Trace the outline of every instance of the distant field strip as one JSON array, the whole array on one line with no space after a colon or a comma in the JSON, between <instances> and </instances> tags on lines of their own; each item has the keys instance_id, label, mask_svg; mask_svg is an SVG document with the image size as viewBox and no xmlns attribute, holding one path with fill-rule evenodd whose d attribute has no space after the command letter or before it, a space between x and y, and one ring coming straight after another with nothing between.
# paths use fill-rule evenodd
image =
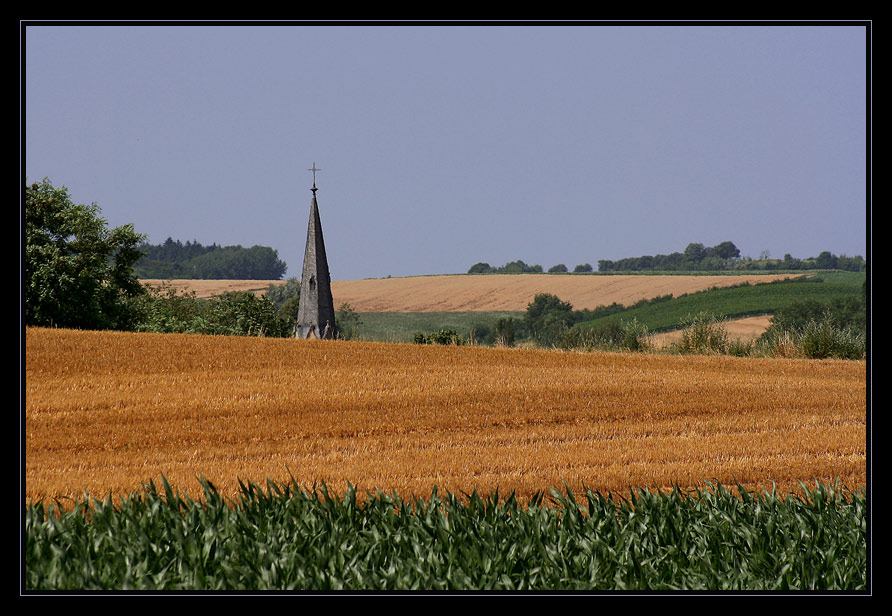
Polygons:
<instances>
[{"instance_id":1,"label":"distant field strip","mask_svg":"<svg viewBox=\"0 0 892 616\"><path fill-rule=\"evenodd\" d=\"M32 329L26 331L25 435L26 499L125 494L164 474L176 487L194 492L201 473L226 493L235 494L238 481L289 481L289 473L303 486L323 481L337 494L350 482L361 491L374 489L429 496L432 485L456 493L494 488L526 497L550 487L590 488L627 494L630 487L702 486L705 480L788 493L818 479L856 488L866 485L866 362L819 361L541 351L421 345Z\"/></svg>"},{"instance_id":2,"label":"distant field strip","mask_svg":"<svg viewBox=\"0 0 892 616\"><path fill-rule=\"evenodd\" d=\"M335 303L348 302L359 312L524 311L537 293L549 293L571 303L575 309L593 308L615 302L628 306L640 300L668 294L678 295L739 284L748 281L752 284L792 277L788 274L782 275L657 276L635 275L564 275L518 274L514 275L463 275L397 278L368 280L334 281L332 287Z\"/></svg>"},{"instance_id":3,"label":"distant field strip","mask_svg":"<svg viewBox=\"0 0 892 616\"><path fill-rule=\"evenodd\" d=\"M614 303L630 305L640 300L668 294L678 295L740 284L747 281L753 284L795 277L791 274L689 275L566 275L519 274L515 275L455 275L332 281L332 291L336 307L346 302L359 312L456 312L479 311L524 311L537 293L551 293L571 303L576 310ZM286 281L230 280L142 280L144 284L159 285L166 283L177 289L194 291L197 297L206 297L227 291L265 291L270 284L282 284Z\"/></svg>"}]
</instances>

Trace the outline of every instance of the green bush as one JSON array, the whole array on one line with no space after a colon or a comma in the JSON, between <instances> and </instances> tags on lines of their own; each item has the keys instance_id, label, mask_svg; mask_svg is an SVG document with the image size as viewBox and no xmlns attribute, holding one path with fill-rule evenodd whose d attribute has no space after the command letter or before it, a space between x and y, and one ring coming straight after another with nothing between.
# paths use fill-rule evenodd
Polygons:
<instances>
[{"instance_id":1,"label":"green bush","mask_svg":"<svg viewBox=\"0 0 892 616\"><path fill-rule=\"evenodd\" d=\"M557 345L560 349L587 351L597 350L618 351L648 351L651 347L648 341L648 328L634 318L627 321L605 321L590 329L574 327L568 329L563 332Z\"/></svg>"},{"instance_id":2,"label":"green bush","mask_svg":"<svg viewBox=\"0 0 892 616\"><path fill-rule=\"evenodd\" d=\"M357 338L359 334L359 328L363 323L359 315L353 308L351 304L343 302L338 310L336 320L340 339L347 340L353 340Z\"/></svg>"},{"instance_id":3,"label":"green bush","mask_svg":"<svg viewBox=\"0 0 892 616\"><path fill-rule=\"evenodd\" d=\"M682 321L682 334L680 340L669 346L673 352L683 354L726 354L729 348L729 338L726 330L724 317L716 316L706 312L701 312L695 315L690 315Z\"/></svg>"},{"instance_id":4,"label":"green bush","mask_svg":"<svg viewBox=\"0 0 892 616\"><path fill-rule=\"evenodd\" d=\"M167 283L157 287L150 288L148 293L134 300L135 310L141 317L135 330L150 332L277 337L289 337L293 332L293 321L280 314L268 297L246 292L227 292L208 299L197 298L194 292L178 292Z\"/></svg>"},{"instance_id":5,"label":"green bush","mask_svg":"<svg viewBox=\"0 0 892 616\"><path fill-rule=\"evenodd\" d=\"M828 313L822 319L809 321L799 334L798 339L798 345L803 355L808 358L815 359L835 358L844 359L861 359L865 357L866 343L865 335L854 328L840 328L833 320L832 315Z\"/></svg>"},{"instance_id":6,"label":"green bush","mask_svg":"<svg viewBox=\"0 0 892 616\"><path fill-rule=\"evenodd\" d=\"M507 318L499 318L496 322L493 333L493 345L509 347L514 346L516 333L516 322L514 318L509 317Z\"/></svg>"},{"instance_id":7,"label":"green bush","mask_svg":"<svg viewBox=\"0 0 892 616\"><path fill-rule=\"evenodd\" d=\"M413 339L416 344L428 344L451 345L463 345L466 341L460 337L456 331L451 329L442 329L438 331L428 334L421 332L415 332Z\"/></svg>"}]
</instances>

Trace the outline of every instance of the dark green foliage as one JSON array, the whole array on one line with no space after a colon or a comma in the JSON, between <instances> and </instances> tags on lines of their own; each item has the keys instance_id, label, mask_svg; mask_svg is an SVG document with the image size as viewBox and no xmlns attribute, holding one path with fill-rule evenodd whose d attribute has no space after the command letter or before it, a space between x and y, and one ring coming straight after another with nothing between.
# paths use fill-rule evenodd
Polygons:
<instances>
[{"instance_id":1,"label":"dark green foliage","mask_svg":"<svg viewBox=\"0 0 892 616\"><path fill-rule=\"evenodd\" d=\"M516 320L511 317L504 317L497 320L494 326L492 343L497 345L510 347L514 345L516 336Z\"/></svg>"},{"instance_id":2,"label":"dark green foliage","mask_svg":"<svg viewBox=\"0 0 892 616\"><path fill-rule=\"evenodd\" d=\"M705 312L701 312L695 315L689 315L681 323L682 333L681 338L671 347L673 352L684 354L727 354L731 343L725 328L725 320L722 316L718 316Z\"/></svg>"},{"instance_id":3,"label":"dark green foliage","mask_svg":"<svg viewBox=\"0 0 892 616\"><path fill-rule=\"evenodd\" d=\"M296 324L299 312L299 296L292 296L285 301L276 311L277 317L292 324Z\"/></svg>"},{"instance_id":4,"label":"dark green foliage","mask_svg":"<svg viewBox=\"0 0 892 616\"><path fill-rule=\"evenodd\" d=\"M816 359L830 358L861 359L866 355L866 280L860 294L834 297L825 302L810 298L793 302L777 311L771 318L771 325L757 343L764 348L770 348L778 344L778 340L785 339L794 345L804 357Z\"/></svg>"},{"instance_id":5,"label":"dark green foliage","mask_svg":"<svg viewBox=\"0 0 892 616\"><path fill-rule=\"evenodd\" d=\"M269 284L266 295L273 303L276 309L280 309L288 300L294 297L299 297L301 284L300 280L294 277L290 277L284 284Z\"/></svg>"},{"instance_id":6,"label":"dark green foliage","mask_svg":"<svg viewBox=\"0 0 892 616\"><path fill-rule=\"evenodd\" d=\"M464 345L467 341L459 336L455 330L447 329L442 329L435 332L428 334L421 332L416 332L414 336L414 342L418 344L460 345Z\"/></svg>"},{"instance_id":7,"label":"dark green foliage","mask_svg":"<svg viewBox=\"0 0 892 616\"><path fill-rule=\"evenodd\" d=\"M488 263L482 262L478 262L471 267L468 272L470 274L488 273L492 273L493 269Z\"/></svg>"},{"instance_id":8,"label":"dark green foliage","mask_svg":"<svg viewBox=\"0 0 892 616\"><path fill-rule=\"evenodd\" d=\"M574 267L574 273L581 273L592 272L593 268L590 264L586 263L587 264L581 264Z\"/></svg>"},{"instance_id":9,"label":"dark green foliage","mask_svg":"<svg viewBox=\"0 0 892 616\"><path fill-rule=\"evenodd\" d=\"M221 247L216 245L204 246L197 242L182 243L168 238L162 245L143 244L141 248L145 255L133 266L137 274L142 279L238 279L279 280L288 268L278 257L277 251L269 247L255 246L244 248L240 245Z\"/></svg>"},{"instance_id":10,"label":"dark green foliage","mask_svg":"<svg viewBox=\"0 0 892 616\"><path fill-rule=\"evenodd\" d=\"M291 324L296 324L299 307L300 289L301 283L297 278L292 277L287 280L285 284L270 284L267 289L266 296L273 304L278 318Z\"/></svg>"},{"instance_id":11,"label":"dark green foliage","mask_svg":"<svg viewBox=\"0 0 892 616\"><path fill-rule=\"evenodd\" d=\"M525 273L543 273L542 265L528 265L521 260L517 260L500 267L493 267L486 263L478 263L472 266L467 273L471 274L492 273L506 273L510 274Z\"/></svg>"},{"instance_id":12,"label":"dark green foliage","mask_svg":"<svg viewBox=\"0 0 892 616\"><path fill-rule=\"evenodd\" d=\"M565 350L581 350L588 351L597 350L620 351L643 351L649 348L647 339L648 330L634 318L628 321L616 320L608 320L589 329L574 327L564 330L555 346Z\"/></svg>"},{"instance_id":13,"label":"dark green foliage","mask_svg":"<svg viewBox=\"0 0 892 616\"><path fill-rule=\"evenodd\" d=\"M534 341L540 346L549 347L558 343L562 334L573 324L574 320L572 305L568 302L562 301L556 295L541 293L534 296L534 300L528 305L525 317L526 325Z\"/></svg>"},{"instance_id":14,"label":"dark green foliage","mask_svg":"<svg viewBox=\"0 0 892 616\"><path fill-rule=\"evenodd\" d=\"M268 298L248 292L226 292L209 300L212 307L212 329L205 333L228 335L282 337L287 337L292 334L293 323L280 318L273 304Z\"/></svg>"},{"instance_id":15,"label":"dark green foliage","mask_svg":"<svg viewBox=\"0 0 892 616\"><path fill-rule=\"evenodd\" d=\"M867 589L866 496L819 483L799 496L749 493L739 487L736 495L720 485L687 493L632 490L626 500L587 490L580 500L569 490L551 492L550 503L541 493L523 507L512 494L500 499L496 491L486 498L474 491L463 498L433 490L429 499L404 500L395 494L371 493L362 501L350 487L341 498L330 494L324 484L309 491L292 484L243 484L235 500L224 499L212 484L202 479L203 499L198 502L174 490L163 477L161 490L151 481L143 490L115 503L84 498L68 509L34 502L26 506L24 530L24 582L26 591L151 590L428 590L613 590L668 591L676 590L779 591L826 590L863 591Z\"/></svg>"},{"instance_id":16,"label":"dark green foliage","mask_svg":"<svg viewBox=\"0 0 892 616\"><path fill-rule=\"evenodd\" d=\"M514 311L471 311L469 312L420 312L416 313L392 312L365 312L359 313L363 323L361 335L363 340L370 341L413 343L416 333L438 331L442 329L453 329L465 338L471 338L480 323L494 324L499 318L514 318L519 331L519 324L523 313ZM491 343L486 339L485 344Z\"/></svg>"},{"instance_id":17,"label":"dark green foliage","mask_svg":"<svg viewBox=\"0 0 892 616\"><path fill-rule=\"evenodd\" d=\"M852 327L862 331L866 330L866 308L863 298L851 295L831 298L827 302L814 299L807 299L800 301L795 301L777 311L771 318L772 327L785 330L796 329L802 329L811 321L820 321L827 317L834 326L841 329Z\"/></svg>"},{"instance_id":18,"label":"dark green foliage","mask_svg":"<svg viewBox=\"0 0 892 616\"><path fill-rule=\"evenodd\" d=\"M851 257L844 255L836 256L827 251L822 252L817 258L795 259L786 253L783 260L764 257L756 260L747 257L741 258L739 249L729 240L712 247L708 247L701 243L690 243L683 252L674 252L668 255L660 254L625 258L614 261L610 260L598 260L599 272L643 271L686 271L753 270L824 270L837 269L855 272L865 271L866 263L861 256Z\"/></svg>"},{"instance_id":19,"label":"dark green foliage","mask_svg":"<svg viewBox=\"0 0 892 616\"><path fill-rule=\"evenodd\" d=\"M136 330L149 332L278 337L288 337L293 333L294 321L281 311L277 311L274 305L265 295L260 296L247 292L227 292L209 299L196 298L194 293L178 293L170 285L152 289L134 302L136 311L141 315Z\"/></svg>"},{"instance_id":20,"label":"dark green foliage","mask_svg":"<svg viewBox=\"0 0 892 616\"><path fill-rule=\"evenodd\" d=\"M142 294L143 290L133 271L133 264L142 256L138 247L144 236L135 232L132 224L108 229L97 205L78 205L73 203L65 187L56 190L47 178L25 187L25 243L23 261L24 321L27 326L48 326L90 329L128 329L133 327L135 317L130 300Z\"/></svg>"},{"instance_id":21,"label":"dark green foliage","mask_svg":"<svg viewBox=\"0 0 892 616\"><path fill-rule=\"evenodd\" d=\"M590 318L584 317L580 319L579 326L585 328L593 327L599 321L610 318L637 319L653 332L677 328L688 315L704 312L723 315L729 319L760 314L774 314L793 303L811 299L829 303L833 298L861 298L861 288L849 282L826 282L818 278L787 280L770 283L751 285L744 280L741 285L715 289L673 297L665 296L640 302L633 307ZM847 274L847 276L860 276L857 274Z\"/></svg>"},{"instance_id":22,"label":"dark green foliage","mask_svg":"<svg viewBox=\"0 0 892 616\"><path fill-rule=\"evenodd\" d=\"M558 264L548 269L548 273L564 273L568 272L568 267L564 264Z\"/></svg>"},{"instance_id":23,"label":"dark green foliage","mask_svg":"<svg viewBox=\"0 0 892 616\"><path fill-rule=\"evenodd\" d=\"M471 327L469 337L469 341L474 344L492 344L494 339L494 331L493 326L487 323L479 322L475 322Z\"/></svg>"},{"instance_id":24,"label":"dark green foliage","mask_svg":"<svg viewBox=\"0 0 892 616\"><path fill-rule=\"evenodd\" d=\"M350 304L345 302L341 304L336 316L336 322L339 334L338 335L340 339L351 340L358 338L360 327L363 323L359 315Z\"/></svg>"}]
</instances>

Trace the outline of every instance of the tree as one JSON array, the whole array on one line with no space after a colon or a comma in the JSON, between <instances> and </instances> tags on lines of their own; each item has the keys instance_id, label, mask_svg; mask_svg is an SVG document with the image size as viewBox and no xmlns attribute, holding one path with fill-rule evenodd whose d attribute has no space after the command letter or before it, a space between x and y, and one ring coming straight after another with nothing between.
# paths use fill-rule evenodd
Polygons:
<instances>
[{"instance_id":1,"label":"tree","mask_svg":"<svg viewBox=\"0 0 892 616\"><path fill-rule=\"evenodd\" d=\"M283 284L279 284L271 283L267 289L266 295L273 303L277 309L281 308L285 302L294 297L299 297L300 293L300 288L301 282L295 277L291 277Z\"/></svg>"},{"instance_id":2,"label":"tree","mask_svg":"<svg viewBox=\"0 0 892 616\"><path fill-rule=\"evenodd\" d=\"M736 259L740 257L740 251L731 241L724 241L712 248L714 255L721 259Z\"/></svg>"},{"instance_id":3,"label":"tree","mask_svg":"<svg viewBox=\"0 0 892 616\"><path fill-rule=\"evenodd\" d=\"M822 251L815 260L815 267L818 269L836 269L837 265L837 258L828 251Z\"/></svg>"},{"instance_id":4,"label":"tree","mask_svg":"<svg viewBox=\"0 0 892 616\"><path fill-rule=\"evenodd\" d=\"M706 251L705 246L701 243L691 243L685 248L684 254L685 260L696 263L703 259L706 255Z\"/></svg>"},{"instance_id":5,"label":"tree","mask_svg":"<svg viewBox=\"0 0 892 616\"><path fill-rule=\"evenodd\" d=\"M73 203L66 188L55 189L47 178L25 187L25 246L23 267L25 304L24 315L26 325L97 329L132 329L136 318L130 300L145 292L131 268L142 255L139 246L146 236L136 233L131 223L109 230L97 204L79 205Z\"/></svg>"},{"instance_id":6,"label":"tree","mask_svg":"<svg viewBox=\"0 0 892 616\"><path fill-rule=\"evenodd\" d=\"M574 320L572 306L569 302L562 301L555 295L544 293L536 294L532 303L528 304L525 319L534 340L541 346L550 346L556 343L563 331L571 326Z\"/></svg>"},{"instance_id":7,"label":"tree","mask_svg":"<svg viewBox=\"0 0 892 616\"><path fill-rule=\"evenodd\" d=\"M487 263L483 262L478 262L471 267L468 272L469 274L482 273L488 273L492 272L493 268Z\"/></svg>"},{"instance_id":8,"label":"tree","mask_svg":"<svg viewBox=\"0 0 892 616\"><path fill-rule=\"evenodd\" d=\"M576 273L592 272L593 268L591 264L585 263L587 264L580 264L575 266L574 271Z\"/></svg>"},{"instance_id":9,"label":"tree","mask_svg":"<svg viewBox=\"0 0 892 616\"><path fill-rule=\"evenodd\" d=\"M526 273L530 272L530 266L529 266L521 260L517 260L509 263L499 269L505 273Z\"/></svg>"},{"instance_id":10,"label":"tree","mask_svg":"<svg viewBox=\"0 0 892 616\"><path fill-rule=\"evenodd\" d=\"M568 267L564 264L558 264L548 269L548 273L564 273L568 272Z\"/></svg>"}]
</instances>

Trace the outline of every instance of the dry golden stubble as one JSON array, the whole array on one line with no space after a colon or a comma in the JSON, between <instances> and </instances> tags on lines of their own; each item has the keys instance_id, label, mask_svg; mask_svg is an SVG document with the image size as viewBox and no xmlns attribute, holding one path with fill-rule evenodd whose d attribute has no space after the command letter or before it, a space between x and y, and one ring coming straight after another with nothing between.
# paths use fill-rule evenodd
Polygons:
<instances>
[{"instance_id":1,"label":"dry golden stubble","mask_svg":"<svg viewBox=\"0 0 892 616\"><path fill-rule=\"evenodd\" d=\"M838 478L852 487L865 484L865 362L778 360L542 351L170 335L131 334L29 329L26 334L26 497L124 494L163 474L182 489L196 492L199 473L233 493L239 479L257 481L296 479L304 486L323 481L336 491L350 484L427 496L434 485L455 492L497 487L502 495L514 489L520 497L563 484L624 493L631 487L701 486L706 479L758 488L797 489L799 481Z\"/></svg>"}]
</instances>

